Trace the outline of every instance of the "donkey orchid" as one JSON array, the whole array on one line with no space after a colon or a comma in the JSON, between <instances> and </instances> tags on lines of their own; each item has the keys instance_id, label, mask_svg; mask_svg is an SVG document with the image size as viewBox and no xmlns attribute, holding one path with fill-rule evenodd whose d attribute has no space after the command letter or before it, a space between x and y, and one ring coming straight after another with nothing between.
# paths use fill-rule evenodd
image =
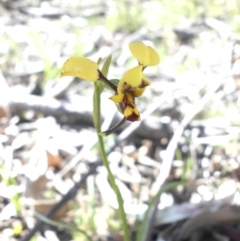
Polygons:
<instances>
[{"instance_id":1,"label":"donkey orchid","mask_svg":"<svg viewBox=\"0 0 240 241\"><path fill-rule=\"evenodd\" d=\"M160 61L159 55L152 47L148 46L141 42L137 42L135 43L130 43L129 47L132 54L138 61L138 65L125 72L120 80L116 86L104 76L102 72L101 72L97 63L89 59L82 57L73 57L68 59L64 64L61 71L60 77L67 76L72 76L80 78L89 81L94 82L98 80L103 82L113 89L115 93L110 99L119 105L125 119L129 121L140 121L140 115L138 110L135 104L135 98L141 96L144 92L147 86L151 84L150 80L143 74L144 69L149 66L153 66L157 65Z\"/></svg>"}]
</instances>

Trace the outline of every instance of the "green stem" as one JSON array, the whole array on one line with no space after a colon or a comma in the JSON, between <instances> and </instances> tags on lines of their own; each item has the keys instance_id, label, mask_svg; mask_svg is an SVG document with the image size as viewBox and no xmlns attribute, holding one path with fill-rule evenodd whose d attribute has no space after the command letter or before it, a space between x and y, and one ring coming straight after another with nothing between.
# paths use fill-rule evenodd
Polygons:
<instances>
[{"instance_id":1,"label":"green stem","mask_svg":"<svg viewBox=\"0 0 240 241\"><path fill-rule=\"evenodd\" d=\"M107 157L104 144L103 137L100 133L101 133L101 112L100 97L100 93L99 89L98 82L95 82L94 85L95 89L94 94L94 122L97 134L98 134L98 141L101 154L103 162L104 165L107 170L110 183L116 195L118 203L118 208L120 216L122 223L124 235L124 241L130 241L130 237L129 230L128 228L126 215L124 209L123 200L121 194L117 185L116 184L115 179L111 171Z\"/></svg>"}]
</instances>

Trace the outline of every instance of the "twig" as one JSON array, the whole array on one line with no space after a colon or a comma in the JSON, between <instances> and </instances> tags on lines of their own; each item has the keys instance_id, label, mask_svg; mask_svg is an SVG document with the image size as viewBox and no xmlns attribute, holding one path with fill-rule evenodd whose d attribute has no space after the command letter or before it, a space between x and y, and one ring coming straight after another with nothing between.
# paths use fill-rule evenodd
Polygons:
<instances>
[{"instance_id":1,"label":"twig","mask_svg":"<svg viewBox=\"0 0 240 241\"><path fill-rule=\"evenodd\" d=\"M90 140L92 141L85 144L84 145L77 155L72 158L59 172L54 179L53 182L59 178L61 178L67 174L72 168L76 167L76 166L86 155L93 147L97 142L97 138L95 138Z\"/></svg>"},{"instance_id":2,"label":"twig","mask_svg":"<svg viewBox=\"0 0 240 241\"><path fill-rule=\"evenodd\" d=\"M38 96L30 95L26 95L23 93L19 93L19 91L16 93L10 91L9 96L9 105L12 115L19 115L22 111L26 111L31 110L47 115L53 116L59 120L68 121L71 123L79 123L84 125L93 126L92 115L92 103L86 97L82 97L81 103L86 103L83 105L76 105L48 98ZM125 129L124 134L125 136L127 132L131 133L137 129L136 134L145 138L153 139L151 138L159 139L167 136L167 131L162 127L153 129L153 128L143 121L137 123L135 127L130 122L126 122L120 129L121 130ZM151 108L155 110L161 103L164 99L163 97L159 97L146 111L146 113L154 112ZM117 123L121 120L122 116L115 114L113 122ZM121 137L120 135L122 141L125 138L122 132ZM141 119L145 119L143 114ZM157 100L160 101L160 103L157 103Z\"/></svg>"},{"instance_id":3,"label":"twig","mask_svg":"<svg viewBox=\"0 0 240 241\"><path fill-rule=\"evenodd\" d=\"M50 217L62 206L70 200L76 195L77 191L83 183L87 178L88 176L94 174L98 166L102 164L102 161L100 160L95 163L94 164L86 174L82 176L81 180L77 183L69 190L67 194L63 196L63 198L50 209L45 215L45 217ZM38 220L37 222L27 235L20 239L20 241L29 241L33 236L41 227L43 223L43 221L42 220Z\"/></svg>"}]
</instances>

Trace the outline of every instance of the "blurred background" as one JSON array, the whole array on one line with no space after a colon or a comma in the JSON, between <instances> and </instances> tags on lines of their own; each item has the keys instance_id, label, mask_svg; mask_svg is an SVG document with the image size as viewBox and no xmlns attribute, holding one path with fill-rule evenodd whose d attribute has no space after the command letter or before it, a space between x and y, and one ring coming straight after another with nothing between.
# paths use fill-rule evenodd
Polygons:
<instances>
[{"instance_id":1,"label":"blurred background","mask_svg":"<svg viewBox=\"0 0 240 241\"><path fill-rule=\"evenodd\" d=\"M153 82L136 102L141 113L142 121L137 123L126 123L115 133L105 138L109 161L123 197L133 241L149 204L153 197L164 184L180 181L179 185L163 193L156 205L157 209L149 223L147 240L194 240L239 241L240 233L239 183L240 173L239 141L240 105L240 0L180 0L176 1L158 0L105 0L72 1L0 0L0 240L76 241L83 240L123 240L121 223L119 219L115 197L108 182L107 175L101 163L92 118L92 104L93 84L71 77L58 78L62 65L70 56L84 56L96 61L100 58L106 59L111 53L113 58L109 73L111 79L120 78L126 70L136 65L136 60L132 57L127 43L142 41L156 49L161 59L159 66L146 68L145 74ZM103 130L107 130L121 119L121 115L109 98L112 94L108 89L102 95Z\"/></svg>"}]
</instances>

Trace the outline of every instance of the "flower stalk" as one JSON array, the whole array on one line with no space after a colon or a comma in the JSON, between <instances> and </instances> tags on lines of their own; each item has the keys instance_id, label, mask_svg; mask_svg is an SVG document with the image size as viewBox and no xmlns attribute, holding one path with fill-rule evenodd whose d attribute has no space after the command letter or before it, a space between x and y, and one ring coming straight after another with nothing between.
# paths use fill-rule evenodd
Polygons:
<instances>
[{"instance_id":1,"label":"flower stalk","mask_svg":"<svg viewBox=\"0 0 240 241\"><path fill-rule=\"evenodd\" d=\"M121 218L124 236L124 241L130 241L130 235L128 226L127 221L126 214L124 210L124 205L122 197L118 187L116 184L115 179L111 171L107 157L107 156L104 144L103 137L100 133L101 133L101 116L100 89L97 81L94 84L94 104L93 102L94 120L95 128L98 135L98 142L101 155L103 163L107 171L110 182L111 185L116 195L118 204L120 206L118 207L120 218Z\"/></svg>"}]
</instances>

